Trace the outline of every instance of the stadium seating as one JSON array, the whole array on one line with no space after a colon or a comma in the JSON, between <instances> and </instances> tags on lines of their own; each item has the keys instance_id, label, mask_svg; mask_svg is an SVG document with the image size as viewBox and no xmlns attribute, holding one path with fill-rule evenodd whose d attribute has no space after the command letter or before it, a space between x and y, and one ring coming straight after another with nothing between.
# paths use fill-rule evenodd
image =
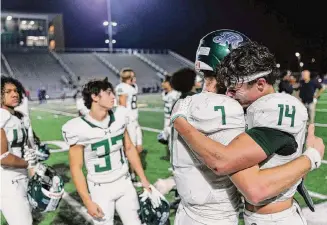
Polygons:
<instances>
[{"instance_id":1,"label":"stadium seating","mask_svg":"<svg viewBox=\"0 0 327 225\"><path fill-rule=\"evenodd\" d=\"M155 70L139 59L136 56L128 54L120 53L113 54L101 53L100 55L113 65L119 70L125 67L130 67L135 71L137 79L137 83L140 89L149 85L156 85L161 83L160 79L157 75L157 71Z\"/></svg>"},{"instance_id":2,"label":"stadium seating","mask_svg":"<svg viewBox=\"0 0 327 225\"><path fill-rule=\"evenodd\" d=\"M179 61L171 55L169 54L141 54L150 60L155 63L162 68L170 73L173 73L182 68L186 67L188 66Z\"/></svg>"},{"instance_id":3,"label":"stadium seating","mask_svg":"<svg viewBox=\"0 0 327 225\"><path fill-rule=\"evenodd\" d=\"M13 71L15 77L21 81L25 87L30 90L32 99L37 97L37 90L42 87L43 87L47 90L50 97L55 98L60 96L62 89L61 76L68 76L66 72L63 69L51 55L47 52L8 52L4 54Z\"/></svg>"},{"instance_id":4,"label":"stadium seating","mask_svg":"<svg viewBox=\"0 0 327 225\"><path fill-rule=\"evenodd\" d=\"M67 98L73 96L75 92L71 89L72 85L66 85L71 80L73 85L76 82L76 76L79 76L81 79L80 83L83 84L91 79L108 77L112 84L116 85L120 82L118 74L119 70L125 67L130 67L136 72L137 82L140 93L156 92L160 90L162 75L158 67L163 71L165 70L172 73L179 69L187 66L184 61L169 54L153 54L140 52L142 56L151 61L153 65L150 65L139 57L133 54L133 51L119 52L110 54L100 51L96 53L97 49L93 49L85 52L71 50L71 51L53 53L46 50L38 51L32 49L27 51L7 51L3 52L4 56L12 70L14 76L21 81L26 88L30 91L32 100L37 98L37 91L41 88L45 88L50 98L59 98L65 93ZM3 74L9 73L2 62L1 70ZM69 93L65 92L69 89Z\"/></svg>"},{"instance_id":5,"label":"stadium seating","mask_svg":"<svg viewBox=\"0 0 327 225\"><path fill-rule=\"evenodd\" d=\"M116 85L119 83L119 79L117 75L115 74L105 65L91 53L60 53L59 56L68 67L74 72L76 76L80 76L81 80L81 83L85 83L89 80L91 79L108 77L109 81L114 85Z\"/></svg>"}]
</instances>

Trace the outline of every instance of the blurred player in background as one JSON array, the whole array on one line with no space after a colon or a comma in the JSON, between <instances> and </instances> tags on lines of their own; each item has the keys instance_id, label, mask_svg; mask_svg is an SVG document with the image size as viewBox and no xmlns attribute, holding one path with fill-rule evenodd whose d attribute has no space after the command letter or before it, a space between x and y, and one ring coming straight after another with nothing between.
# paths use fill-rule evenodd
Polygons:
<instances>
[{"instance_id":1,"label":"blurred player in background","mask_svg":"<svg viewBox=\"0 0 327 225\"><path fill-rule=\"evenodd\" d=\"M317 100L323 92L324 90L323 86L315 79L311 79L311 74L309 70L305 70L303 71L302 72L302 80L300 81L299 90L299 96L302 102L305 106L307 109L309 116L309 121L310 123L314 123L315 113L315 111Z\"/></svg>"},{"instance_id":2,"label":"blurred player in background","mask_svg":"<svg viewBox=\"0 0 327 225\"><path fill-rule=\"evenodd\" d=\"M145 170L146 167L146 160L145 160L147 152L142 145L143 140L141 128L138 122L138 112L137 103L138 87L136 83L136 77L134 71L130 68L123 68L120 72L121 83L117 85L115 90L117 97L117 103L119 106L123 106L128 109L129 119L127 127L128 132L132 142L136 147L140 155L141 161ZM135 174L131 172L132 179L136 186L140 184L137 182ZM132 166L131 169L133 171Z\"/></svg>"},{"instance_id":3,"label":"blurred player in background","mask_svg":"<svg viewBox=\"0 0 327 225\"><path fill-rule=\"evenodd\" d=\"M157 137L158 141L163 144L167 145L167 155L161 157L162 160L166 160L169 161L170 157L168 146L171 129L170 120L170 116L172 108L175 102L179 99L181 93L173 89L170 82L171 78L171 76L167 75L162 83L162 87L163 91L162 94L162 99L164 102L164 126L163 130Z\"/></svg>"}]
</instances>

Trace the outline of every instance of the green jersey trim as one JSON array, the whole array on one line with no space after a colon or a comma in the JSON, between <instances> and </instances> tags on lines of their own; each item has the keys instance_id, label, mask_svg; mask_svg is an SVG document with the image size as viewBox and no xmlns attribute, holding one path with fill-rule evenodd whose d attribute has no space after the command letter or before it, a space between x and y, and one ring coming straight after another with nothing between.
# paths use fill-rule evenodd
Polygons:
<instances>
[{"instance_id":1,"label":"green jersey trim","mask_svg":"<svg viewBox=\"0 0 327 225\"><path fill-rule=\"evenodd\" d=\"M291 135L285 132L275 129L264 127L257 127L247 130L246 133L261 147L268 157L275 153L279 155L285 156L290 155L296 152L298 147L298 145L294 137Z\"/></svg>"},{"instance_id":2,"label":"green jersey trim","mask_svg":"<svg viewBox=\"0 0 327 225\"><path fill-rule=\"evenodd\" d=\"M111 125L115 120L114 112L111 110L109 111L108 112L110 119L108 126L109 128ZM80 118L93 128L97 128L104 129L92 123L85 118L85 116L83 116Z\"/></svg>"}]
</instances>

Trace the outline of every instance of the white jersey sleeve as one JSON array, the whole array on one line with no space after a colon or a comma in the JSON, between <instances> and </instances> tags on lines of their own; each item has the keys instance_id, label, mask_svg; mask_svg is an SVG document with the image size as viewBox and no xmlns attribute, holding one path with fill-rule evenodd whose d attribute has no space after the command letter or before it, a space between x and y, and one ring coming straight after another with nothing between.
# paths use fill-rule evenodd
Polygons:
<instances>
[{"instance_id":1,"label":"white jersey sleeve","mask_svg":"<svg viewBox=\"0 0 327 225\"><path fill-rule=\"evenodd\" d=\"M65 124L63 125L62 130L62 134L64 139L66 143L70 146L74 145L79 144L84 145L82 144L81 144L81 140L85 139L84 135L83 134L83 130L79 128L81 128L81 118L79 117L77 118L75 118L69 121Z\"/></svg>"},{"instance_id":2,"label":"white jersey sleeve","mask_svg":"<svg viewBox=\"0 0 327 225\"><path fill-rule=\"evenodd\" d=\"M7 110L0 108L0 117L1 115L0 122L0 128L4 128L6 124L10 119L11 115Z\"/></svg>"}]
</instances>

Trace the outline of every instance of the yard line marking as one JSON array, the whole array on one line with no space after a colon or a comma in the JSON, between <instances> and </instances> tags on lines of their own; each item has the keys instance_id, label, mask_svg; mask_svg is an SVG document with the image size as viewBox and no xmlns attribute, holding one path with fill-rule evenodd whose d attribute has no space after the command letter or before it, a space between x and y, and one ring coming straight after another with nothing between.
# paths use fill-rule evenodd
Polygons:
<instances>
[{"instance_id":1,"label":"yard line marking","mask_svg":"<svg viewBox=\"0 0 327 225\"><path fill-rule=\"evenodd\" d=\"M316 112L327 112L327 109L316 109Z\"/></svg>"},{"instance_id":2,"label":"yard line marking","mask_svg":"<svg viewBox=\"0 0 327 225\"><path fill-rule=\"evenodd\" d=\"M308 192L310 196L324 200L326 200L327 198L327 196L325 195L310 191L308 191Z\"/></svg>"},{"instance_id":3,"label":"yard line marking","mask_svg":"<svg viewBox=\"0 0 327 225\"><path fill-rule=\"evenodd\" d=\"M318 127L327 127L327 124L315 123L315 126Z\"/></svg>"},{"instance_id":4,"label":"yard line marking","mask_svg":"<svg viewBox=\"0 0 327 225\"><path fill-rule=\"evenodd\" d=\"M327 160L322 160L322 163L327 164Z\"/></svg>"},{"instance_id":5,"label":"yard line marking","mask_svg":"<svg viewBox=\"0 0 327 225\"><path fill-rule=\"evenodd\" d=\"M65 200L75 211L81 215L84 219L93 224L93 221L91 216L87 213L87 209L77 201L70 196L67 192L64 192L63 196L63 200Z\"/></svg>"}]
</instances>

